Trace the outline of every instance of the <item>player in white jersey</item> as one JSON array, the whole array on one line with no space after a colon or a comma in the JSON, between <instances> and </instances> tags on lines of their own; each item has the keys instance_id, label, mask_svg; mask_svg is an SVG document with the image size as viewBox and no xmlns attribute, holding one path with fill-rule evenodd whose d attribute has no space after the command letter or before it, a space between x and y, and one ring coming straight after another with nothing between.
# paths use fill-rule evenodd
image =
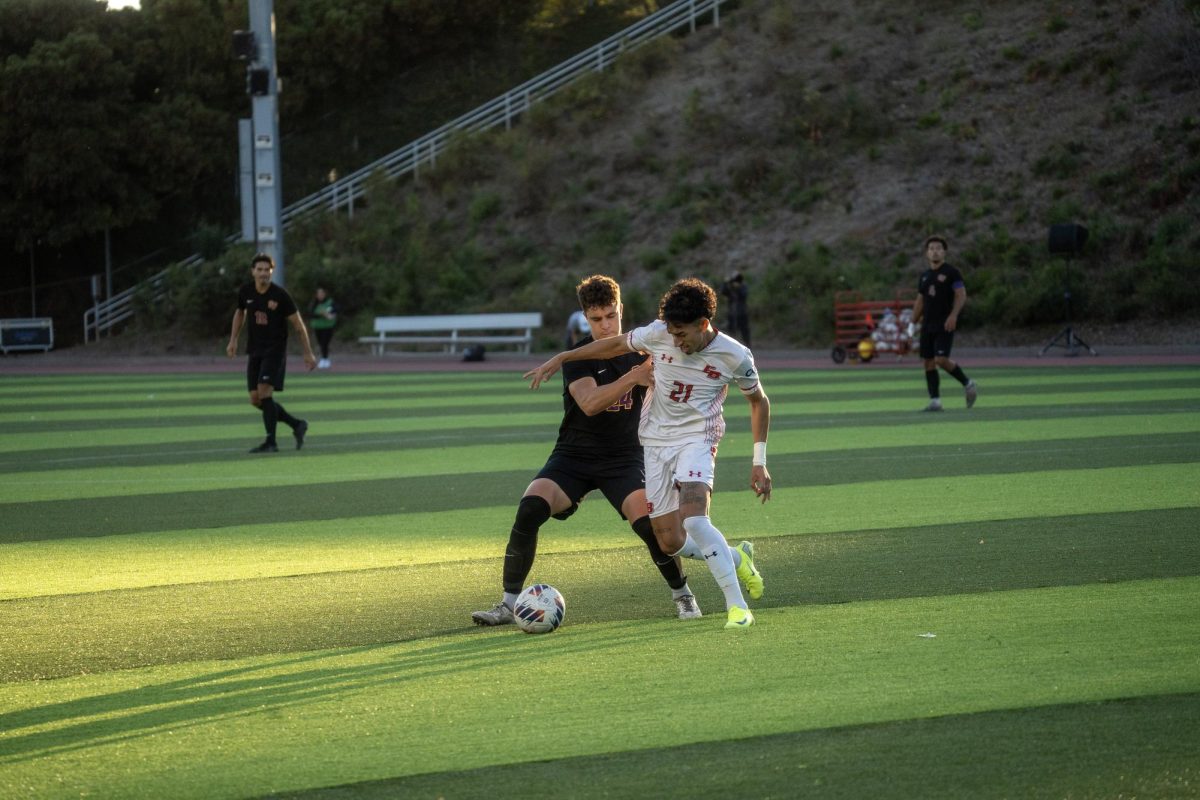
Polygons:
<instances>
[{"instance_id":1,"label":"player in white jersey","mask_svg":"<svg viewBox=\"0 0 1200 800\"><path fill-rule=\"evenodd\" d=\"M557 355L526 375L535 389L567 361L610 357L637 350L651 354L655 371L652 397L644 406L639 435L645 450L647 499L654 532L664 553L704 560L726 596L727 628L745 628L755 623L737 581L744 582L752 600L761 597L764 582L753 564L753 547L748 541L731 548L708 517L717 447L724 432L723 405L730 384L736 384L749 402L754 444L750 486L764 503L771 497L771 479L766 467L766 444L771 412L749 349L712 327L717 295L707 284L693 277L676 282L660 301L659 320L621 336L603 339Z\"/></svg>"}]
</instances>

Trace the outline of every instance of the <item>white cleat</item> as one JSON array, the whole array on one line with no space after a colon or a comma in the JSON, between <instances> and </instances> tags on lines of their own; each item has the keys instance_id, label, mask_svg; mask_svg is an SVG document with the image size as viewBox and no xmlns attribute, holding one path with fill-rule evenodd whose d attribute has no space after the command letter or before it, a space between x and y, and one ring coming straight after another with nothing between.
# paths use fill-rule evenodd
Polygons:
<instances>
[{"instance_id":1,"label":"white cleat","mask_svg":"<svg viewBox=\"0 0 1200 800\"><path fill-rule=\"evenodd\" d=\"M472 619L477 625L486 626L495 626L514 623L514 616L512 611L502 600L492 608L487 610L476 611L472 613Z\"/></svg>"},{"instance_id":2,"label":"white cleat","mask_svg":"<svg viewBox=\"0 0 1200 800\"><path fill-rule=\"evenodd\" d=\"M674 599L677 609L677 617L682 620L699 618L703 615L693 594L686 594Z\"/></svg>"}]
</instances>

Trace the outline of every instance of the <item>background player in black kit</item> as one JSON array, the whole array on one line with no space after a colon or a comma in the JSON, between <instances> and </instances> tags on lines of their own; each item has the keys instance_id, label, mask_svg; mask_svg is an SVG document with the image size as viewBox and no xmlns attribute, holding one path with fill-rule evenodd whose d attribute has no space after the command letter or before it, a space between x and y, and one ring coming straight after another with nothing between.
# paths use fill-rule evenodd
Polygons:
<instances>
[{"instance_id":1,"label":"background player in black kit","mask_svg":"<svg viewBox=\"0 0 1200 800\"><path fill-rule=\"evenodd\" d=\"M966 302L966 289L961 273L954 267L945 263L947 244L945 239L939 236L931 236L925 240L925 255L930 266L921 275L913 311L913 324L921 324L920 349L930 401L924 411L941 412L939 366L964 386L967 408L971 408L976 401L977 389L975 384L950 357L959 314Z\"/></svg>"},{"instance_id":2,"label":"background player in black kit","mask_svg":"<svg viewBox=\"0 0 1200 800\"><path fill-rule=\"evenodd\" d=\"M545 465L526 490L520 502L507 546L503 568L503 599L492 608L471 614L478 625L496 625L513 623L512 607L534 562L539 528L552 517L563 521L576 511L585 494L598 488L646 544L655 563L672 591L679 619L701 617L701 613L676 559L662 552L652 531L645 494L643 452L637 435L644 393L652 378L651 366L641 354L630 353L613 359L568 362L563 368L565 410L556 445ZM577 286L577 295L592 332L576 345L620 334L622 309L619 284L607 276L592 275Z\"/></svg>"},{"instance_id":3,"label":"background player in black kit","mask_svg":"<svg viewBox=\"0 0 1200 800\"><path fill-rule=\"evenodd\" d=\"M236 357L239 334L244 324L249 318L247 352L247 385L251 404L260 409L266 433L265 441L249 451L253 453L277 452L276 435L277 422L282 421L292 428L297 450L302 447L308 427L308 422L292 417L273 396L275 391L283 391L286 367L287 323L293 324L302 345L306 369L311 371L317 364L303 319L290 295L283 288L271 282L275 262L268 254L257 254L252 261L253 280L240 288L237 308L233 316L227 354L231 358Z\"/></svg>"}]
</instances>

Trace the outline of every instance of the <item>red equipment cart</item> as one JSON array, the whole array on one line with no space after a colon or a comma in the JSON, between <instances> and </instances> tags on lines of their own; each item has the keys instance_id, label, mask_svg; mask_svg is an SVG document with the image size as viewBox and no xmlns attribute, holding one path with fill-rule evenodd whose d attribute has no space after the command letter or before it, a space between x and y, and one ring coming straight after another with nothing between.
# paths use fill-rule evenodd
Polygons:
<instances>
[{"instance_id":1,"label":"red equipment cart","mask_svg":"<svg viewBox=\"0 0 1200 800\"><path fill-rule=\"evenodd\" d=\"M841 364L848 358L866 363L881 353L892 352L901 357L911 350L912 339L909 332L915 296L897 290L893 298L888 300L864 300L859 291L835 291L834 316L834 344L830 356L835 363Z\"/></svg>"}]
</instances>

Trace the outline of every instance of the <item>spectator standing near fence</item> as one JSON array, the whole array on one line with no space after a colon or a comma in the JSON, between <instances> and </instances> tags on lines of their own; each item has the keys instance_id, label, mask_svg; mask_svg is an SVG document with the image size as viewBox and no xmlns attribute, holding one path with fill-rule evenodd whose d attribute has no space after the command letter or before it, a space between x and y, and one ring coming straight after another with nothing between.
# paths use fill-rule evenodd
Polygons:
<instances>
[{"instance_id":1,"label":"spectator standing near fence","mask_svg":"<svg viewBox=\"0 0 1200 800\"><path fill-rule=\"evenodd\" d=\"M721 291L726 300L729 335L735 338L747 347L751 347L751 338L748 305L748 287L740 271L735 271L721 287Z\"/></svg>"},{"instance_id":2,"label":"spectator standing near fence","mask_svg":"<svg viewBox=\"0 0 1200 800\"><path fill-rule=\"evenodd\" d=\"M251 449L251 453L277 453L276 433L277 423L282 421L292 428L297 450L303 446L309 423L290 415L274 397L274 392L283 392L286 367L288 323L293 326L302 345L305 365L308 370L314 369L317 363L302 316L288 292L272 282L274 261L268 254L257 254L252 261L252 280L240 288L236 309L233 315L227 353L230 358L236 357L240 330L248 322L247 353L248 357L246 379L251 404L261 411L266 437L263 443Z\"/></svg>"},{"instance_id":3,"label":"spectator standing near fence","mask_svg":"<svg viewBox=\"0 0 1200 800\"><path fill-rule=\"evenodd\" d=\"M311 326L317 338L321 356L317 365L317 369L327 369L331 367L330 354L330 346L337 321L337 312L333 299L324 287L318 286L315 292L314 298L310 311Z\"/></svg>"},{"instance_id":4,"label":"spectator standing near fence","mask_svg":"<svg viewBox=\"0 0 1200 800\"><path fill-rule=\"evenodd\" d=\"M919 325L920 332L919 347L924 366L929 402L923 410L927 412L941 412L943 408L940 397L939 368L944 370L964 386L967 409L974 406L977 396L977 386L950 357L959 315L965 304L967 296L963 277L959 270L945 262L948 246L944 237L934 235L925 240L924 253L929 265L920 277L912 315L913 325Z\"/></svg>"}]
</instances>

